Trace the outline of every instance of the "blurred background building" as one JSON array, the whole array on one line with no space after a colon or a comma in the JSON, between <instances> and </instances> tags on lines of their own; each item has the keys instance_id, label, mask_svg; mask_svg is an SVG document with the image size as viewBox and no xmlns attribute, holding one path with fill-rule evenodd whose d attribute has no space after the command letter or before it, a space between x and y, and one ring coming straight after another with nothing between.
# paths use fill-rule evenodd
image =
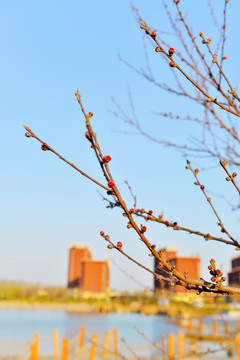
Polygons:
<instances>
[{"instance_id":1,"label":"blurred background building","mask_svg":"<svg viewBox=\"0 0 240 360\"><path fill-rule=\"evenodd\" d=\"M91 251L87 245L81 244L76 245L71 245L69 251L69 260L68 283L68 289L77 289L81 291L94 292L103 292L109 289L109 260L101 261L96 261L92 259Z\"/></svg>"},{"instance_id":2,"label":"blurred background building","mask_svg":"<svg viewBox=\"0 0 240 360\"><path fill-rule=\"evenodd\" d=\"M232 268L231 272L228 273L228 282L229 286L239 287L240 285L240 256L236 257L234 257L231 262Z\"/></svg>"}]
</instances>

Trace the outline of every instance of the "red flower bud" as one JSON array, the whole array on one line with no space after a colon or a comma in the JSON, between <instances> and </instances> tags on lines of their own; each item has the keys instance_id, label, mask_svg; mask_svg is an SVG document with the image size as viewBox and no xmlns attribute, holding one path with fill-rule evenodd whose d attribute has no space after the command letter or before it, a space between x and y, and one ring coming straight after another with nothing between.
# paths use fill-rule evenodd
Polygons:
<instances>
[{"instance_id":1,"label":"red flower bud","mask_svg":"<svg viewBox=\"0 0 240 360\"><path fill-rule=\"evenodd\" d=\"M108 183L108 187L111 188L112 188L116 185L115 184L113 181L109 181Z\"/></svg>"},{"instance_id":2,"label":"red flower bud","mask_svg":"<svg viewBox=\"0 0 240 360\"><path fill-rule=\"evenodd\" d=\"M173 62L169 62L169 66L172 67L176 66L175 65L175 63Z\"/></svg>"},{"instance_id":3,"label":"red flower bud","mask_svg":"<svg viewBox=\"0 0 240 360\"><path fill-rule=\"evenodd\" d=\"M150 214L148 215L151 215L153 214L153 211L151 210L150 209L148 213Z\"/></svg>"},{"instance_id":4,"label":"red flower bud","mask_svg":"<svg viewBox=\"0 0 240 360\"><path fill-rule=\"evenodd\" d=\"M108 155L107 155L103 157L103 162L107 163L107 162L111 161L111 157Z\"/></svg>"},{"instance_id":5,"label":"red flower bud","mask_svg":"<svg viewBox=\"0 0 240 360\"><path fill-rule=\"evenodd\" d=\"M122 242L118 241L120 242L117 242L117 246L118 248L122 248Z\"/></svg>"},{"instance_id":6,"label":"red flower bud","mask_svg":"<svg viewBox=\"0 0 240 360\"><path fill-rule=\"evenodd\" d=\"M151 35L153 38L156 38L156 33L154 32L152 32Z\"/></svg>"},{"instance_id":7,"label":"red flower bud","mask_svg":"<svg viewBox=\"0 0 240 360\"><path fill-rule=\"evenodd\" d=\"M169 55L172 56L174 54L175 50L174 48L169 48Z\"/></svg>"},{"instance_id":8,"label":"red flower bud","mask_svg":"<svg viewBox=\"0 0 240 360\"><path fill-rule=\"evenodd\" d=\"M134 209L132 207L129 211L130 213L134 213Z\"/></svg>"},{"instance_id":9,"label":"red flower bud","mask_svg":"<svg viewBox=\"0 0 240 360\"><path fill-rule=\"evenodd\" d=\"M195 169L195 173L196 175L199 171L199 169Z\"/></svg>"},{"instance_id":10,"label":"red flower bud","mask_svg":"<svg viewBox=\"0 0 240 360\"><path fill-rule=\"evenodd\" d=\"M169 225L169 221L165 221L165 225L168 226Z\"/></svg>"},{"instance_id":11,"label":"red flower bud","mask_svg":"<svg viewBox=\"0 0 240 360\"><path fill-rule=\"evenodd\" d=\"M215 277L211 277L211 281L214 282L216 281Z\"/></svg>"},{"instance_id":12,"label":"red flower bud","mask_svg":"<svg viewBox=\"0 0 240 360\"><path fill-rule=\"evenodd\" d=\"M212 266L210 264L208 267L209 270L212 270Z\"/></svg>"},{"instance_id":13,"label":"red flower bud","mask_svg":"<svg viewBox=\"0 0 240 360\"><path fill-rule=\"evenodd\" d=\"M102 231L100 231L100 235L103 236L104 236L104 232Z\"/></svg>"},{"instance_id":14,"label":"red flower bud","mask_svg":"<svg viewBox=\"0 0 240 360\"><path fill-rule=\"evenodd\" d=\"M215 259L212 258L210 261L210 263L215 263Z\"/></svg>"},{"instance_id":15,"label":"red flower bud","mask_svg":"<svg viewBox=\"0 0 240 360\"><path fill-rule=\"evenodd\" d=\"M147 229L147 227L146 226L142 226L141 224L141 232L144 233Z\"/></svg>"},{"instance_id":16,"label":"red flower bud","mask_svg":"<svg viewBox=\"0 0 240 360\"><path fill-rule=\"evenodd\" d=\"M89 131L86 131L85 133L85 137L89 140L91 139Z\"/></svg>"},{"instance_id":17,"label":"red flower bud","mask_svg":"<svg viewBox=\"0 0 240 360\"><path fill-rule=\"evenodd\" d=\"M227 56L223 56L222 60L227 60L228 57Z\"/></svg>"},{"instance_id":18,"label":"red flower bud","mask_svg":"<svg viewBox=\"0 0 240 360\"><path fill-rule=\"evenodd\" d=\"M206 186L202 185L200 187L203 191L205 187Z\"/></svg>"},{"instance_id":19,"label":"red flower bud","mask_svg":"<svg viewBox=\"0 0 240 360\"><path fill-rule=\"evenodd\" d=\"M221 270L219 269L217 269L216 272L219 276L221 274Z\"/></svg>"}]
</instances>

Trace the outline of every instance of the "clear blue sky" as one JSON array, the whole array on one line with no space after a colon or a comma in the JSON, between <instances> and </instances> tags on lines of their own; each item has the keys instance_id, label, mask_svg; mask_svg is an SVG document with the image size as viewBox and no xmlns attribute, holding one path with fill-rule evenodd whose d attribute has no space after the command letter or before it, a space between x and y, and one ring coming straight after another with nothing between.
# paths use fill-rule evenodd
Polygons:
<instances>
[{"instance_id":1,"label":"clear blue sky","mask_svg":"<svg viewBox=\"0 0 240 360\"><path fill-rule=\"evenodd\" d=\"M139 68L146 66L142 42L142 32L135 20L128 1L61 1L23 1L1 0L0 5L1 55L0 59L1 73L1 143L0 238L0 279L22 280L47 284L67 284L68 245L81 242L90 245L94 259L105 259L108 254L123 268L148 286L152 285L152 277L113 251L106 250L107 245L98 234L101 229L110 235L113 241L123 241L126 252L152 268L152 259L133 231L126 229L126 222L119 209L107 210L97 192L98 188L81 176L50 153L41 151L39 143L24 136L23 124L27 125L53 148L99 181L104 181L97 162L84 136L85 129L82 114L73 94L79 88L86 111L94 112L93 125L104 153L112 155L111 171L129 207L133 203L124 181L128 180L137 196L138 206L159 213L163 211L167 219L177 221L181 225L220 235L216 225L216 219L208 207L200 191L193 185L194 179L185 169L185 161L176 150L161 147L157 144L135 134L125 135L118 132L131 130L108 111L115 109L110 97L115 97L125 110L129 113L128 88L132 93L138 117L144 128L164 139L185 142L194 135L195 129L184 123L178 124L158 119L151 111L176 112L195 116L200 113L191 103L170 96L145 81L119 61L118 54ZM220 267L225 271L229 270L231 257L236 255L233 248L212 242L207 243L199 238L180 232L176 233L157 224L148 224L148 238L160 248L171 244L177 247L180 255L200 255L202 259L202 273L206 278L208 261L211 257L215 257ZM238 44L240 3L230 1L228 16L226 53L229 59L225 66L231 80L238 84L238 70L239 48ZM200 3L187 0L182 2L183 10L197 35L201 30L213 39L217 32L208 19L207 0ZM147 1L137 0L134 4L152 27L160 30L171 31L160 1L153 0ZM201 179L208 190L223 193L233 202L237 203L235 191L225 182L222 170L218 168L201 174ZM155 75L159 81L172 81L170 69L149 43L148 50ZM237 237L239 228L239 214L231 211L224 201L216 197L214 201L226 225L230 225L233 235ZM111 288L116 289L140 289L137 285L111 265ZM221 24L223 1L215 1L218 15ZM166 34L173 47L177 47L177 38ZM202 165L196 160L192 163L197 166Z\"/></svg>"}]
</instances>

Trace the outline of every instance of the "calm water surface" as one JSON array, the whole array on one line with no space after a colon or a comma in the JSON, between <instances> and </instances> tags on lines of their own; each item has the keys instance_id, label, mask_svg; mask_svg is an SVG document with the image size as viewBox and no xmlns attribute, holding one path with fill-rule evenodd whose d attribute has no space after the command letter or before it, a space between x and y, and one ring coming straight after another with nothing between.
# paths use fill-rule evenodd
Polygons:
<instances>
[{"instance_id":1,"label":"calm water surface","mask_svg":"<svg viewBox=\"0 0 240 360\"><path fill-rule=\"evenodd\" d=\"M34 332L39 332L40 340L40 350L41 354L48 353L50 354L52 350L52 333L54 329L58 329L60 339L66 337L77 341L79 330L81 326L85 326L86 332L85 331L86 339L90 340L93 333L98 333L100 342L102 343L106 330L111 330L116 327L118 331L118 337L126 340L128 344L135 344L135 349L139 350L141 346L148 346L148 342L132 328L136 327L142 332L144 332L145 336L153 342L157 342L170 333L176 334L181 330L171 323L167 317L160 315L153 316L134 313L118 314L114 313L102 314L82 314L63 311L41 310L0 309L0 354L14 354L24 350L29 349L29 342L32 341ZM212 322L211 316L205 322L206 326ZM217 320L221 322L220 316ZM144 349L142 353L148 350Z\"/></svg>"},{"instance_id":2,"label":"calm water surface","mask_svg":"<svg viewBox=\"0 0 240 360\"><path fill-rule=\"evenodd\" d=\"M119 338L124 338L129 343L142 344L143 338L132 328L135 326L147 336L153 343L161 340L162 335L167 336L170 332L177 333L180 329L170 323L167 317L159 315L155 316L143 315L133 313L127 314L118 314L114 313L102 314L82 314L63 311L41 310L28 310L6 309L0 309L0 353L7 353L6 346L8 343L10 347L17 343L20 345L33 339L34 332L38 331L40 336L40 348L41 352L51 352L51 336L54 329L58 329L60 338L66 337L71 339L77 336L80 326L85 326L86 332L86 337L90 338L94 331L103 337L106 330L111 330L116 327L118 331Z\"/></svg>"}]
</instances>

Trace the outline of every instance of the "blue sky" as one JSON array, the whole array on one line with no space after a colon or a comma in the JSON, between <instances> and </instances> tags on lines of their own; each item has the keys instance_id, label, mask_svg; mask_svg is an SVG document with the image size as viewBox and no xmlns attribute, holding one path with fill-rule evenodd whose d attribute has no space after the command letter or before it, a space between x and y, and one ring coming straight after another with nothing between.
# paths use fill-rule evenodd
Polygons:
<instances>
[{"instance_id":1,"label":"blue sky","mask_svg":"<svg viewBox=\"0 0 240 360\"><path fill-rule=\"evenodd\" d=\"M185 169L185 159L175 150L163 147L136 134L123 135L124 131L133 130L112 115L111 110L115 110L111 96L130 114L128 95L130 89L138 117L145 129L164 139L185 142L192 137L197 130L184 123L179 124L155 117L151 111L171 112L196 116L200 111L188 101L170 96L140 77L119 61L118 54L138 68L145 67L145 61L141 31L135 20L128 1L29 1L4 1L0 2L0 25L2 37L1 76L1 168L1 197L0 224L1 247L0 279L22 280L47 284L67 284L68 245L81 242L90 245L94 259L104 259L108 254L123 268L147 286L152 286L152 277L113 251L108 251L105 243L99 235L99 231L103 230L110 235L113 241L122 241L127 252L138 260L152 268L152 260L132 230L126 230L126 222L119 209L108 210L97 192L98 188L48 152L43 152L37 142L24 136L23 124L27 125L41 138L79 167L100 181L104 181L96 160L84 136L85 131L83 117L73 94L79 89L86 110L94 113L92 124L104 153L111 155L111 171L129 207L132 207L132 200L124 181L128 181L137 195L138 206L153 210L157 214L163 211L167 219L177 221L182 225L218 235L216 221L201 193L193 184L194 179ZM181 232L177 233L156 224L148 224L148 238L160 247L171 245L177 246L180 255L200 255L202 259L202 274L207 277L206 269L210 258L215 257L219 265L225 272L229 269L231 257L236 254L233 248L212 242L207 243L198 238ZM236 2L229 2L226 53L228 57L225 68L234 84L238 84L238 61L239 57L238 34L240 5ZM209 11L204 0L197 8L195 1L185 0L181 5L197 35L201 30L213 39L218 35L215 28L208 19ZM172 32L160 1L147 1L140 0L133 3L139 9L143 18L155 29ZM199 173L207 190L221 193L237 205L237 195L225 180L225 176L220 168ZM229 226L234 236L238 236L239 214L232 211L222 199L212 197L225 224ZM154 48L149 41L148 54L155 74L159 81L172 81L171 72L166 63L154 52ZM111 288L116 289L139 289L138 285L111 265ZM217 4L216 14L221 24L223 3L215 0L212 5ZM173 47L177 47L177 39L170 34L165 34ZM201 166L201 162L195 159L192 166Z\"/></svg>"}]
</instances>

